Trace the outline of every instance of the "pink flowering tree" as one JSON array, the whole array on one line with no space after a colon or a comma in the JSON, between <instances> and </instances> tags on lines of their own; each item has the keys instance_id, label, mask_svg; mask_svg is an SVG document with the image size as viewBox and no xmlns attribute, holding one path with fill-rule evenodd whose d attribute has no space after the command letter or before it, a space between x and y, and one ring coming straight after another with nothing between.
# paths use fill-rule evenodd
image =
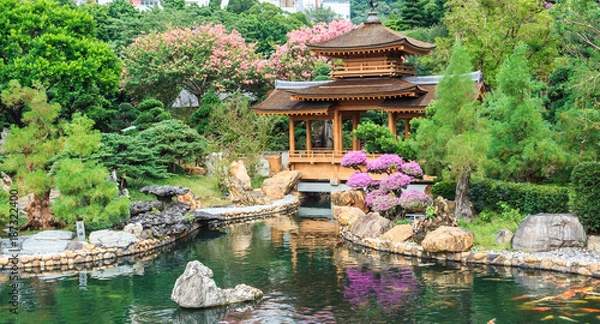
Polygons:
<instances>
[{"instance_id":1,"label":"pink flowering tree","mask_svg":"<svg viewBox=\"0 0 600 324\"><path fill-rule=\"evenodd\" d=\"M367 194L365 201L372 211L378 212L387 217L393 218L407 210L418 210L424 208L428 201L428 197L422 192L415 190L405 191L414 178L423 176L423 172L419 164L413 161L405 162L402 158L395 154L385 154L373 161L367 162L366 154L361 151L353 151L345 154L342 158L341 165L345 167L356 169L358 171L350 176L346 184L354 190L364 190ZM381 174L387 174L387 177L379 181L374 181L368 173ZM366 166L366 172L361 169Z\"/></svg>"},{"instance_id":2,"label":"pink flowering tree","mask_svg":"<svg viewBox=\"0 0 600 324\"><path fill-rule=\"evenodd\" d=\"M298 30L294 30L288 33L288 42L283 45L276 47L276 51L271 56L269 60L269 65L273 74L277 79L295 81L312 80L316 69L321 66L326 65L333 67L333 62L325 57L312 55L306 45L306 43L318 43L336 37L358 27L347 20L335 20L329 23L323 23L315 24L312 28L304 27Z\"/></svg>"},{"instance_id":3,"label":"pink flowering tree","mask_svg":"<svg viewBox=\"0 0 600 324\"><path fill-rule=\"evenodd\" d=\"M154 33L137 38L124 52L124 69L122 75L122 86L138 99L153 97L167 103L172 102L183 88L200 98L209 88L218 91L245 91L260 94L267 89L268 81L265 77L266 60L254 50L255 44L247 44L240 34L234 30L228 33L222 24L207 24L193 29L187 28L176 28L160 33Z\"/></svg>"}]
</instances>

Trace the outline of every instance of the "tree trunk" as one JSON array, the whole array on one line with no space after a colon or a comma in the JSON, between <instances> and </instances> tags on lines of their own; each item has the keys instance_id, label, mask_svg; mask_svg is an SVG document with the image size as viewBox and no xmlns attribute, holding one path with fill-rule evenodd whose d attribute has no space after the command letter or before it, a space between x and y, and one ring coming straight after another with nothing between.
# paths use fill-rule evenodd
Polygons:
<instances>
[{"instance_id":1,"label":"tree trunk","mask_svg":"<svg viewBox=\"0 0 600 324\"><path fill-rule=\"evenodd\" d=\"M459 180L457 183L456 190L455 195L456 193L455 203L456 201L455 215L461 219L471 222L473 215L469 198L470 189L469 191L470 177L470 172L464 172L459 176Z\"/></svg>"},{"instance_id":2,"label":"tree trunk","mask_svg":"<svg viewBox=\"0 0 600 324\"><path fill-rule=\"evenodd\" d=\"M55 219L51 212L50 207L50 191L46 191L42 197L34 194L33 199L28 206L28 220L19 230L25 230L29 229L33 230L44 229L50 229L54 228L57 224Z\"/></svg>"}]
</instances>

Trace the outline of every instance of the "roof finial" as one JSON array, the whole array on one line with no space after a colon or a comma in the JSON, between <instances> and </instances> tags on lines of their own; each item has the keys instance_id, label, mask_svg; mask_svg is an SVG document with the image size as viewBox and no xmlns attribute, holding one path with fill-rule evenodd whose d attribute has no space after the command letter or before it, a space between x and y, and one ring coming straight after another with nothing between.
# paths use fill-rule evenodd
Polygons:
<instances>
[{"instance_id":1,"label":"roof finial","mask_svg":"<svg viewBox=\"0 0 600 324\"><path fill-rule=\"evenodd\" d=\"M378 0L370 0L369 3L373 11L375 11L375 9L378 5Z\"/></svg>"},{"instance_id":2,"label":"roof finial","mask_svg":"<svg viewBox=\"0 0 600 324\"><path fill-rule=\"evenodd\" d=\"M369 12L368 15L367 19L365 20L365 24L381 24L377 16L377 12Z\"/></svg>"}]
</instances>

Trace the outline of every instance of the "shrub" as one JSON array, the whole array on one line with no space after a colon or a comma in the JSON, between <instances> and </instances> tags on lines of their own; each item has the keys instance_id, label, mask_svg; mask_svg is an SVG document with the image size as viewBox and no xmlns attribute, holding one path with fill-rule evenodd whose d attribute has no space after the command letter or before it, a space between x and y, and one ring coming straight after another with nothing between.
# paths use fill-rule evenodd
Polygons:
<instances>
[{"instance_id":1,"label":"shrub","mask_svg":"<svg viewBox=\"0 0 600 324\"><path fill-rule=\"evenodd\" d=\"M448 200L455 200L456 189L456 185L457 185L455 181L443 180L441 181L436 183L432 186L432 190L431 193L433 198L440 196Z\"/></svg>"},{"instance_id":2,"label":"shrub","mask_svg":"<svg viewBox=\"0 0 600 324\"><path fill-rule=\"evenodd\" d=\"M499 181L482 181L471 184L470 193L470 198L477 212L488 210L499 212L503 212L498 203L503 202L512 208L517 209L528 215L540 213L559 213L568 212L569 192L568 188L552 185L541 185L525 183L515 183Z\"/></svg>"},{"instance_id":3,"label":"shrub","mask_svg":"<svg viewBox=\"0 0 600 324\"><path fill-rule=\"evenodd\" d=\"M579 218L582 224L589 233L600 233L600 206L598 202L600 198L600 189L597 184L600 180L600 162L585 162L576 166L572 172L571 179L572 192L570 202L573 211Z\"/></svg>"}]
</instances>

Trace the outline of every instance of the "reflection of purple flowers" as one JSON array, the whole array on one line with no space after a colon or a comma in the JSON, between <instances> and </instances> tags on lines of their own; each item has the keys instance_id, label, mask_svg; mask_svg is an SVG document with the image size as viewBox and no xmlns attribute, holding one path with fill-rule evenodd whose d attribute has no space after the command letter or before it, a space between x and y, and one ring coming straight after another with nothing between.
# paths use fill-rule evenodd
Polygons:
<instances>
[{"instance_id":1,"label":"reflection of purple flowers","mask_svg":"<svg viewBox=\"0 0 600 324\"><path fill-rule=\"evenodd\" d=\"M343 295L345 300L352 304L352 309L369 311L378 305L388 314L413 306L412 304L418 296L419 285L413 273L410 269L398 268L380 272L375 272L369 269L360 268L356 266L352 266L345 269L347 283L344 287Z\"/></svg>"},{"instance_id":2,"label":"reflection of purple flowers","mask_svg":"<svg viewBox=\"0 0 600 324\"><path fill-rule=\"evenodd\" d=\"M345 167L356 168L367 163L367 158L365 153L361 151L352 151L347 153L343 156L341 161L341 165Z\"/></svg>"},{"instance_id":3,"label":"reflection of purple flowers","mask_svg":"<svg viewBox=\"0 0 600 324\"><path fill-rule=\"evenodd\" d=\"M395 173L391 175L380 181L380 185L379 189L383 191L390 192L394 192L407 187L410 183L412 179L411 177L402 173Z\"/></svg>"},{"instance_id":4,"label":"reflection of purple flowers","mask_svg":"<svg viewBox=\"0 0 600 324\"><path fill-rule=\"evenodd\" d=\"M391 173L395 169L401 167L402 163L402 158L395 154L384 154L375 160L371 162L367 163L367 171L375 173Z\"/></svg>"},{"instance_id":5,"label":"reflection of purple flowers","mask_svg":"<svg viewBox=\"0 0 600 324\"><path fill-rule=\"evenodd\" d=\"M372 178L366 173L362 172L357 172L355 173L349 177L346 184L350 187L355 190L365 188L371 185L373 182Z\"/></svg>"},{"instance_id":6,"label":"reflection of purple flowers","mask_svg":"<svg viewBox=\"0 0 600 324\"><path fill-rule=\"evenodd\" d=\"M407 192L404 192L400 195L399 202L402 207L409 210L415 210L422 209L426 205L427 201L427 196L422 192L416 190L412 190Z\"/></svg>"},{"instance_id":7,"label":"reflection of purple flowers","mask_svg":"<svg viewBox=\"0 0 600 324\"><path fill-rule=\"evenodd\" d=\"M412 162L403 163L401 167L401 171L406 174L410 176L416 177L420 177L423 176L423 172L420 166L417 162L411 161Z\"/></svg>"}]
</instances>

